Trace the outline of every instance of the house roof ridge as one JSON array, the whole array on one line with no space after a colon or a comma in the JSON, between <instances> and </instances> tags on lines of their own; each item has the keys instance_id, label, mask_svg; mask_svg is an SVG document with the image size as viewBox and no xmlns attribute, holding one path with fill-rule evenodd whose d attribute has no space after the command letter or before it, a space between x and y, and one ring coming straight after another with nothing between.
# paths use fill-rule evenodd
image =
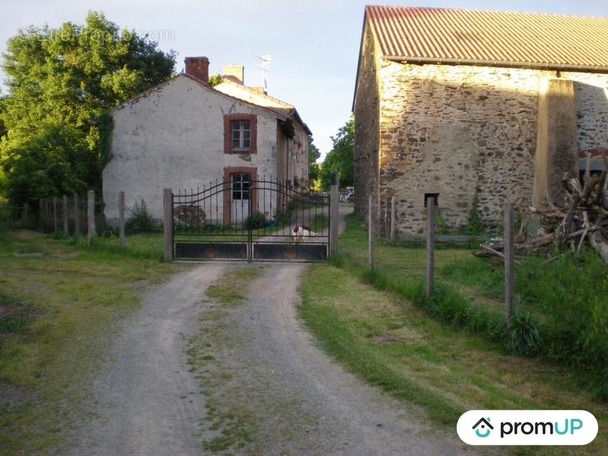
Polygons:
<instances>
[{"instance_id":1,"label":"house roof ridge","mask_svg":"<svg viewBox=\"0 0 608 456\"><path fill-rule=\"evenodd\" d=\"M277 103L282 105L286 108L295 109L294 105L291 104L272 96L271 96L264 92L261 92L252 87L247 86L238 82L237 82L230 78L222 77L222 83L226 83L232 85L248 92L254 95L259 96L266 99Z\"/></svg>"},{"instance_id":2,"label":"house roof ridge","mask_svg":"<svg viewBox=\"0 0 608 456\"><path fill-rule=\"evenodd\" d=\"M465 8L467 7L460 8L452 7L430 6L414 6L392 5L365 5L366 9L380 8L387 9L403 9L405 8L413 10L443 10L454 11L471 12L490 13L503 14L526 15L561 17L589 18L606 19L605 17L599 16L588 16L572 14L557 13L553 13L538 11L526 11L508 10L485 8Z\"/></svg>"}]
</instances>

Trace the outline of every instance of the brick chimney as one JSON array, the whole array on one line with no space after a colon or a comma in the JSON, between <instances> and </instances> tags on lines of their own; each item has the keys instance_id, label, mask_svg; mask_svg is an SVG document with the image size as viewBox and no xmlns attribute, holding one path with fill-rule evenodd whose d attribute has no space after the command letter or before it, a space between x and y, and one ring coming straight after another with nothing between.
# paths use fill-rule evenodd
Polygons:
<instances>
[{"instance_id":1,"label":"brick chimney","mask_svg":"<svg viewBox=\"0 0 608 456\"><path fill-rule=\"evenodd\" d=\"M185 57L185 73L196 78L201 80L206 83L210 82L209 81L209 59L206 57Z\"/></svg>"},{"instance_id":2,"label":"brick chimney","mask_svg":"<svg viewBox=\"0 0 608 456\"><path fill-rule=\"evenodd\" d=\"M244 65L237 65L231 64L233 65L223 65L223 77L230 79L244 85Z\"/></svg>"}]
</instances>

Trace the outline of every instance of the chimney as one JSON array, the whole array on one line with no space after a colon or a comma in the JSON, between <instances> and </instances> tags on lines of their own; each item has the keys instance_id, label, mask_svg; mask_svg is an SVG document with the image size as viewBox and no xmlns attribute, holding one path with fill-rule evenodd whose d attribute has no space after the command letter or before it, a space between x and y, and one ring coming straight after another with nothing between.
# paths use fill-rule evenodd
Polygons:
<instances>
[{"instance_id":1,"label":"chimney","mask_svg":"<svg viewBox=\"0 0 608 456\"><path fill-rule=\"evenodd\" d=\"M244 65L237 65L231 64L233 65L223 65L223 76L228 79L235 81L241 84L244 84Z\"/></svg>"},{"instance_id":2,"label":"chimney","mask_svg":"<svg viewBox=\"0 0 608 456\"><path fill-rule=\"evenodd\" d=\"M209 59L206 57L185 57L185 73L196 78L201 80L206 83L210 82L209 81Z\"/></svg>"}]
</instances>

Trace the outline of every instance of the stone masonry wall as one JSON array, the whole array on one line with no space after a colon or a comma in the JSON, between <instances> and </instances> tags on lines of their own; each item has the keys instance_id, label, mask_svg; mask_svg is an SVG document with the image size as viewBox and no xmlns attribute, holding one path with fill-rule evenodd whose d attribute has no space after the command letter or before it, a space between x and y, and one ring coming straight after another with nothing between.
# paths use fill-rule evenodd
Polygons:
<instances>
[{"instance_id":1,"label":"stone masonry wall","mask_svg":"<svg viewBox=\"0 0 608 456\"><path fill-rule=\"evenodd\" d=\"M379 189L381 204L394 195L397 199L396 217L398 234L421 235L425 227L424 193L439 193L439 215L452 231L469 224L471 211L476 212L487 228L496 228L501 225L504 200L510 199L521 209L532 205L540 78L570 78L575 81L579 124L579 148L605 146L608 109L605 92L607 75L599 75L544 72L535 70L483 67L399 64L385 60L379 63L380 159ZM357 126L369 120L358 118L363 109L356 109ZM388 213L382 208L380 214Z\"/></svg>"},{"instance_id":2,"label":"stone masonry wall","mask_svg":"<svg viewBox=\"0 0 608 456\"><path fill-rule=\"evenodd\" d=\"M364 35L360 62L358 83L354 105L355 123L355 157L354 169L355 191L355 214L360 218L367 220L368 210L368 193L378 186L379 129L379 98L374 43L372 36L367 26Z\"/></svg>"}]
</instances>

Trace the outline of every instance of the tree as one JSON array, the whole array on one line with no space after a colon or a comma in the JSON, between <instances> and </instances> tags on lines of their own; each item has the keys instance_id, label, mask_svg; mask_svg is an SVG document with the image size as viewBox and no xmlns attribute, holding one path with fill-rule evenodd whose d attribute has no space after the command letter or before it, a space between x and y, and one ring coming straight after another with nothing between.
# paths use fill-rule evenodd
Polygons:
<instances>
[{"instance_id":1,"label":"tree","mask_svg":"<svg viewBox=\"0 0 608 456\"><path fill-rule=\"evenodd\" d=\"M109 110L150 87L165 81L172 75L175 62L175 52L165 53L157 49L157 44L139 36L133 31L121 30L101 13L90 12L83 26L67 22L57 29L31 27L8 41L3 67L7 77L8 94L1 100L0 125L4 125L5 130L0 142L0 190L16 205L42 197L88 189L101 190L101 171L109 158L108 148L111 125ZM27 175L36 177L28 180Z\"/></svg>"},{"instance_id":2,"label":"tree","mask_svg":"<svg viewBox=\"0 0 608 456\"><path fill-rule=\"evenodd\" d=\"M327 155L320 169L320 175L321 187L326 191L331 185L333 172L337 172L339 177L341 186L354 186L354 119L352 116L339 131L337 135L331 138L333 143L333 148Z\"/></svg>"},{"instance_id":3,"label":"tree","mask_svg":"<svg viewBox=\"0 0 608 456\"><path fill-rule=\"evenodd\" d=\"M319 150L313 142L312 136L309 139L309 180L313 186L315 182L319 179L320 165L316 163L317 160L321 155Z\"/></svg>"}]
</instances>

